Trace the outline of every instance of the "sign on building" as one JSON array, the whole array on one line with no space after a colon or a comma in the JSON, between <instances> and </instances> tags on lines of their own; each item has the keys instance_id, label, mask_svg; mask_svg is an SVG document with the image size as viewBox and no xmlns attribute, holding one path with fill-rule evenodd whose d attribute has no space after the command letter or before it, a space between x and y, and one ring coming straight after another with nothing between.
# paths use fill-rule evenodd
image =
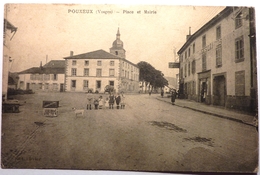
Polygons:
<instances>
[{"instance_id":1,"label":"sign on building","mask_svg":"<svg viewBox=\"0 0 260 175\"><path fill-rule=\"evenodd\" d=\"M176 62L169 62L169 68L180 68L180 63Z\"/></svg>"}]
</instances>

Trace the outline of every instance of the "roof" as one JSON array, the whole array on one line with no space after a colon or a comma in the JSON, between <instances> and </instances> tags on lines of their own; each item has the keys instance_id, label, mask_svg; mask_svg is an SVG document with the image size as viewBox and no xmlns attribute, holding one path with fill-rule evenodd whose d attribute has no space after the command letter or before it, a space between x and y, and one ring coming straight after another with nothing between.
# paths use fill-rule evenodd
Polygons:
<instances>
[{"instance_id":1,"label":"roof","mask_svg":"<svg viewBox=\"0 0 260 175\"><path fill-rule=\"evenodd\" d=\"M17 27L16 27L9 22L8 20L4 19L4 29L8 29L12 31L11 32L18 30L17 29Z\"/></svg>"},{"instance_id":2,"label":"roof","mask_svg":"<svg viewBox=\"0 0 260 175\"><path fill-rule=\"evenodd\" d=\"M65 61L63 60L51 60L51 61L47 63L42 67L47 68L65 68Z\"/></svg>"},{"instance_id":3,"label":"roof","mask_svg":"<svg viewBox=\"0 0 260 175\"><path fill-rule=\"evenodd\" d=\"M63 59L119 59L121 58L117 56L107 52L101 49L99 50L94 51L81 54L73 56L66 57Z\"/></svg>"},{"instance_id":4,"label":"roof","mask_svg":"<svg viewBox=\"0 0 260 175\"><path fill-rule=\"evenodd\" d=\"M227 7L225 8L219 13L204 25L192 35L189 38L186 42L180 49L177 53L180 54L188 47L189 47L190 44L199 36L208 29L217 23L225 17L233 12L233 7Z\"/></svg>"},{"instance_id":5,"label":"roof","mask_svg":"<svg viewBox=\"0 0 260 175\"><path fill-rule=\"evenodd\" d=\"M17 74L65 74L65 61L63 60L53 60L49 62L44 65L45 66L39 67L33 67L20 72Z\"/></svg>"}]
</instances>

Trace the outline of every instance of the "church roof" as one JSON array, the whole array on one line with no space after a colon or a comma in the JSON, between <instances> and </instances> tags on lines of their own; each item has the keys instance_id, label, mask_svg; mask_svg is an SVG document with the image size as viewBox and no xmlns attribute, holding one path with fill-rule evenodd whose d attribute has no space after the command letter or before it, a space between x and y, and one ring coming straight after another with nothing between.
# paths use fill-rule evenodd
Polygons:
<instances>
[{"instance_id":1,"label":"church roof","mask_svg":"<svg viewBox=\"0 0 260 175\"><path fill-rule=\"evenodd\" d=\"M119 27L116 35L116 40L113 42L111 50L112 49L123 49L123 43L120 39L120 36Z\"/></svg>"},{"instance_id":2,"label":"church roof","mask_svg":"<svg viewBox=\"0 0 260 175\"><path fill-rule=\"evenodd\" d=\"M107 52L101 49L99 50L94 51L81 54L73 56L66 57L63 59L117 59L121 58L117 56Z\"/></svg>"}]
</instances>

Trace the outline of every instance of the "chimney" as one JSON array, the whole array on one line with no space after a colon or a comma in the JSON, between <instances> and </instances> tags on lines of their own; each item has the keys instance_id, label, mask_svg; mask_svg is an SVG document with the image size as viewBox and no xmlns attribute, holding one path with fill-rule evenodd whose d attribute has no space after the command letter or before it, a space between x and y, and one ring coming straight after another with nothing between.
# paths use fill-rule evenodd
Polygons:
<instances>
[{"instance_id":1,"label":"chimney","mask_svg":"<svg viewBox=\"0 0 260 175\"><path fill-rule=\"evenodd\" d=\"M186 35L186 42L191 36L191 27L189 27L189 35Z\"/></svg>"},{"instance_id":2,"label":"chimney","mask_svg":"<svg viewBox=\"0 0 260 175\"><path fill-rule=\"evenodd\" d=\"M70 56L73 56L73 51L70 51Z\"/></svg>"},{"instance_id":3,"label":"chimney","mask_svg":"<svg viewBox=\"0 0 260 175\"><path fill-rule=\"evenodd\" d=\"M43 67L42 64L42 60L40 63L40 69L44 68Z\"/></svg>"}]
</instances>

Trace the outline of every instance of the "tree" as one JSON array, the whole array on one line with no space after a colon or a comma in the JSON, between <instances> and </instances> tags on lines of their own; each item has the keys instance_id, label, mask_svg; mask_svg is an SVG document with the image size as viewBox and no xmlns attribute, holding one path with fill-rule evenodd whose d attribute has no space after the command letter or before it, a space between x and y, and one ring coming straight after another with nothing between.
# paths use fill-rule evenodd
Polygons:
<instances>
[{"instance_id":1,"label":"tree","mask_svg":"<svg viewBox=\"0 0 260 175\"><path fill-rule=\"evenodd\" d=\"M144 61L142 61L137 64L137 65L139 68L140 72L139 76L139 80L142 81L142 86L144 85L144 81L145 82L153 87L151 88L165 87L163 86L168 85L168 81L162 76L164 76L162 72L158 70L156 70L153 66L148 63ZM145 90L146 92L146 89Z\"/></svg>"}]
</instances>

